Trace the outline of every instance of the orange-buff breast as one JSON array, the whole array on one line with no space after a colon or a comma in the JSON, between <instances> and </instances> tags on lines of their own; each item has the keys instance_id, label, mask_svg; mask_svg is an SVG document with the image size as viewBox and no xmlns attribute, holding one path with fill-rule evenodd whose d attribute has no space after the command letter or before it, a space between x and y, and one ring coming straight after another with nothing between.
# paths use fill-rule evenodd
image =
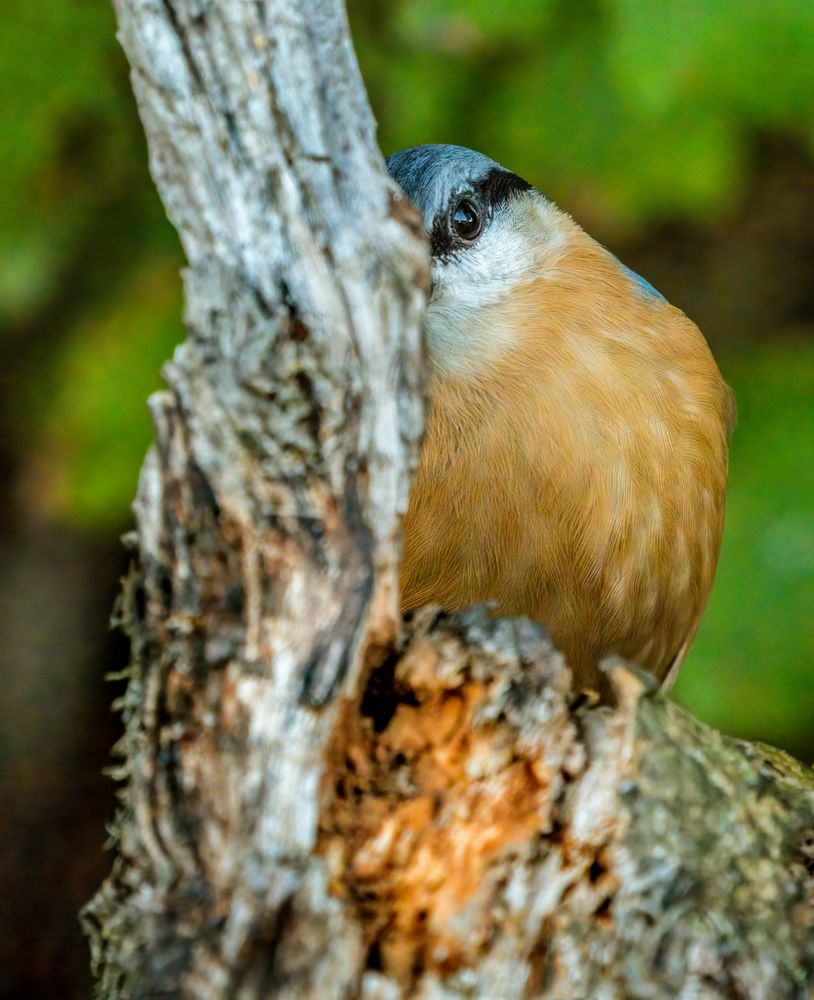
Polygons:
<instances>
[{"instance_id":1,"label":"orange-buff breast","mask_svg":"<svg viewBox=\"0 0 814 1000\"><path fill-rule=\"evenodd\" d=\"M431 374L428 424L404 527L402 606L406 609L432 602L451 610L476 602L493 601L499 613L527 616L543 624L569 660L578 686L604 687L596 664L614 652L651 671L659 679L673 678L697 629L713 581L723 527L728 438L733 418L733 401L701 332L680 310L643 291L602 248L570 222L567 242L555 264L488 311L506 346L499 357L468 373Z\"/></svg>"}]
</instances>

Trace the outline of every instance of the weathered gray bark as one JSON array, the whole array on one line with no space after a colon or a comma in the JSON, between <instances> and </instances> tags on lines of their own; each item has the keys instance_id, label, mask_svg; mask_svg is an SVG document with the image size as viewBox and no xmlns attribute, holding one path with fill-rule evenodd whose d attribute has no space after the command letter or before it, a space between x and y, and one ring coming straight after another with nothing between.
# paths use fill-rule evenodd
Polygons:
<instances>
[{"instance_id":1,"label":"weathered gray bark","mask_svg":"<svg viewBox=\"0 0 814 1000\"><path fill-rule=\"evenodd\" d=\"M83 913L102 997L340 998L803 997L814 980L811 774L778 752L720 737L644 687L624 665L611 668L620 703L614 710L571 700L567 667L537 627L473 612L447 617L427 609L402 628L397 612L398 533L422 426L420 318L429 268L415 217L386 178L340 0L116 0L120 26L148 139L154 177L186 250L187 338L166 370L168 389L151 400L157 440L144 465L136 505L135 558L120 610L133 644L133 665L124 704L123 789L112 874Z\"/></svg>"}]
</instances>

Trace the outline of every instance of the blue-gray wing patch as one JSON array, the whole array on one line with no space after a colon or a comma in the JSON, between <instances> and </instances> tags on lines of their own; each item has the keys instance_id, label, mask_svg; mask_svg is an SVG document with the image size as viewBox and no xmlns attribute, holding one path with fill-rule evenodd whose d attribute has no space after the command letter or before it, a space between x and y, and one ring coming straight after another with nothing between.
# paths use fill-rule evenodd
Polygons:
<instances>
[{"instance_id":1,"label":"blue-gray wing patch","mask_svg":"<svg viewBox=\"0 0 814 1000\"><path fill-rule=\"evenodd\" d=\"M664 295L657 290L654 286L643 277L627 266L620 262L621 267L628 276L637 283L637 284L644 293L654 296L665 301L667 301Z\"/></svg>"},{"instance_id":2,"label":"blue-gray wing patch","mask_svg":"<svg viewBox=\"0 0 814 1000\"><path fill-rule=\"evenodd\" d=\"M652 296L667 302L666 297L659 292L653 285L640 275L622 262L614 254L610 254L626 275L635 282L642 294L646 296Z\"/></svg>"}]
</instances>

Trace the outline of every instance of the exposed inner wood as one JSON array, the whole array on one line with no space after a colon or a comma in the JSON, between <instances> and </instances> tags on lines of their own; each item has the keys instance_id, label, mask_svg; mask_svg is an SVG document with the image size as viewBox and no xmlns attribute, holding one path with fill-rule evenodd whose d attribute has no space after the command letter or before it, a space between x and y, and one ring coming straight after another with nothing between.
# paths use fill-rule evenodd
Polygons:
<instances>
[{"instance_id":1,"label":"exposed inner wood","mask_svg":"<svg viewBox=\"0 0 814 1000\"><path fill-rule=\"evenodd\" d=\"M475 680L465 664L454 672L440 670L439 649L419 635L401 658L391 660L373 673L360 703L345 698L326 758L318 851L328 862L331 893L352 903L362 925L370 963L406 986L426 971L443 976L472 962L497 934L506 932L503 908L485 908L477 921L456 919L482 907L483 888L505 878L514 860L534 856L542 863L552 850L575 872L588 868L597 910L608 920L617 878L588 846L571 843L563 812L566 785L583 771L586 756L576 728L564 713L557 721L558 761L556 768L535 742L520 740L517 726L494 709L505 693L505 679L498 674ZM475 932L461 935L463 925Z\"/></svg>"}]
</instances>

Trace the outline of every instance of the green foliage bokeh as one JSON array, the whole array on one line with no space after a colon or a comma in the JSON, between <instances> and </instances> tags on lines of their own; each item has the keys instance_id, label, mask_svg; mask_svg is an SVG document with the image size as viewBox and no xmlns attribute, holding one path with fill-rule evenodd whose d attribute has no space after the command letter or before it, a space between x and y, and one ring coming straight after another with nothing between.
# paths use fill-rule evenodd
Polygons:
<instances>
[{"instance_id":1,"label":"green foliage bokeh","mask_svg":"<svg viewBox=\"0 0 814 1000\"><path fill-rule=\"evenodd\" d=\"M755 138L768 132L788 136L810 153L814 131L814 3L808 0L587 0L579 5L558 0L394 0L350 0L350 14L360 61L378 119L383 152L423 142L450 141L480 148L537 184L614 247L637 242L667 222L689 225L713 239L744 200L755 168ZM51 517L105 534L126 525L139 464L151 436L144 397L160 384L159 365L180 338L180 253L147 174L147 158L109 5L87 0L6 0L0 12L0 159L4 170L0 192L0 349L13 376L5 403L14 438L4 446L19 461L35 453L26 494ZM739 339L737 330L707 328L741 404L733 451L728 525L720 572L705 623L682 675L678 694L715 725L796 748L813 748L811 716L814 651L814 478L805 456L814 454L814 352L810 315L801 328L766 330L763 338Z\"/></svg>"},{"instance_id":2,"label":"green foliage bokeh","mask_svg":"<svg viewBox=\"0 0 814 1000\"><path fill-rule=\"evenodd\" d=\"M352 0L350 8L363 70L378 115L384 151L424 141L450 141L481 148L542 187L556 200L571 206L587 202L593 215L628 228L674 212L700 218L719 213L737 198L748 163L748 142L755 129L781 127L811 139L814 134L814 5L804 0L738 0L589 0L575 5L549 0L517 0L507 5L481 0L400 0L384 6L373 0Z\"/></svg>"}]
</instances>

